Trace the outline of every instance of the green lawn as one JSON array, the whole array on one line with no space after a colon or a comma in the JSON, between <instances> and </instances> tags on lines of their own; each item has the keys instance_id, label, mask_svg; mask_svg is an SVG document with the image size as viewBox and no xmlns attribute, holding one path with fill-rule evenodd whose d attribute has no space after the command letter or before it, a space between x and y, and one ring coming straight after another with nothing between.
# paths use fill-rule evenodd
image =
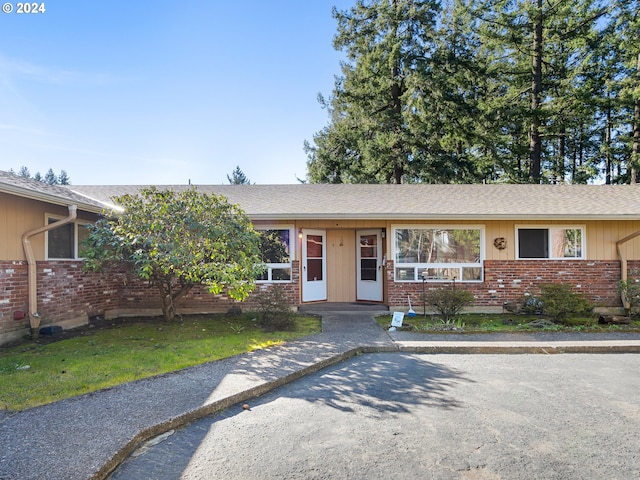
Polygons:
<instances>
[{"instance_id":1,"label":"green lawn","mask_svg":"<svg viewBox=\"0 0 640 480\"><path fill-rule=\"evenodd\" d=\"M295 328L291 331L266 333L256 326L253 315L247 314L232 318L224 315L187 317L183 320L170 323L162 321L125 321L112 328L87 330L80 336L46 344L30 342L12 348L0 348L0 409L21 410L128 382L275 345L320 331L321 323L318 317L296 317Z\"/></svg>"}]
</instances>

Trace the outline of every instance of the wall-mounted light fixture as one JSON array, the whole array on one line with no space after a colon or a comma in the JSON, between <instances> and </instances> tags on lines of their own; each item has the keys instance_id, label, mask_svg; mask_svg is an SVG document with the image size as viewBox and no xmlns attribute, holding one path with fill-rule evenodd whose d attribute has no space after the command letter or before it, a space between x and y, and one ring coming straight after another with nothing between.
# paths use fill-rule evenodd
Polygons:
<instances>
[{"instance_id":1,"label":"wall-mounted light fixture","mask_svg":"<svg viewBox=\"0 0 640 480\"><path fill-rule=\"evenodd\" d=\"M303 234L302 229L299 229L298 235L299 239L302 239L303 238Z\"/></svg>"}]
</instances>

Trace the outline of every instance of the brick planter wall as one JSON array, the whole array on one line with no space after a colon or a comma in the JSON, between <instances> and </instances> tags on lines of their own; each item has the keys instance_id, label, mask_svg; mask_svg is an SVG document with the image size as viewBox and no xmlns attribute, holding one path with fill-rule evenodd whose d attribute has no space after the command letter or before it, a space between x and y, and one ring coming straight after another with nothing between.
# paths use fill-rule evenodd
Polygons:
<instances>
[{"instance_id":1,"label":"brick planter wall","mask_svg":"<svg viewBox=\"0 0 640 480\"><path fill-rule=\"evenodd\" d=\"M256 305L251 296L244 302L239 302L231 298L224 292L213 295L203 286L196 286L186 295L179 300L176 305L177 312L185 314L194 313L226 312L231 306L239 306L244 310L254 309ZM128 278L120 293L118 303L118 314L150 314L161 315L160 299L156 288L149 286L148 282L133 278ZM295 260L292 264L292 282L279 284L285 291L292 305L298 305L300 301L300 262ZM271 288L271 284L260 284L256 285L256 291L265 288Z\"/></svg>"},{"instance_id":2,"label":"brick planter wall","mask_svg":"<svg viewBox=\"0 0 640 480\"><path fill-rule=\"evenodd\" d=\"M622 306L617 289L617 284L621 274L619 261L570 261L562 260L498 261L484 261L484 282L476 283L456 283L456 287L472 291L475 297L475 307L495 310L501 308L504 303L517 300L527 293L534 295L539 294L539 285L546 283L564 283L572 285L575 292L584 293L597 307L618 307ZM410 296L414 308L423 306L422 291L422 282L410 283L395 283L393 262L389 260L387 271L387 285L389 307L407 307L407 296ZM451 284L451 282L429 282L424 285L426 290L437 288ZM629 262L629 270L640 268L640 261Z\"/></svg>"}]
</instances>

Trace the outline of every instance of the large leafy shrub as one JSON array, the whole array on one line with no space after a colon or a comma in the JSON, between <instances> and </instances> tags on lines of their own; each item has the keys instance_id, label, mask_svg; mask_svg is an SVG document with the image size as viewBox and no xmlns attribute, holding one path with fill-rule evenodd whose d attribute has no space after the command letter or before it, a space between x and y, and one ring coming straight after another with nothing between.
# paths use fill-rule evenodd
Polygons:
<instances>
[{"instance_id":1,"label":"large leafy shrub","mask_svg":"<svg viewBox=\"0 0 640 480\"><path fill-rule=\"evenodd\" d=\"M265 267L260 260L259 237L248 217L238 206L230 203L225 197L201 193L195 187L180 191L149 189L143 189L136 195L127 195L114 199L123 209L98 221L90 230L85 252L85 269L100 270L114 264L127 264L133 273L156 288L165 319L172 320L176 314L174 303L196 285L205 285L211 293L220 293L224 288L230 298L244 300L254 288L254 280Z\"/></svg>"}]
</instances>

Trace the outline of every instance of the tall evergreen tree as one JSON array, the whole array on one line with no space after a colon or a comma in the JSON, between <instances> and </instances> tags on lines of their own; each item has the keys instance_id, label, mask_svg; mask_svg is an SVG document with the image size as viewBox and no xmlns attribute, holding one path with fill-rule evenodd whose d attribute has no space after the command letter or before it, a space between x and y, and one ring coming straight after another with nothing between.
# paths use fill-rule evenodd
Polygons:
<instances>
[{"instance_id":1,"label":"tall evergreen tree","mask_svg":"<svg viewBox=\"0 0 640 480\"><path fill-rule=\"evenodd\" d=\"M518 162L513 170L521 175L511 180L537 182L546 181L564 181L567 131L568 123L574 103L576 77L582 72L589 57L587 40L593 31L599 18L607 11L592 0L562 1L551 3L540 0L500 0L496 2L474 2L476 15L481 21L481 38L486 47L496 52L493 72L500 76L495 80L504 84L504 96L488 103L489 108L510 112L517 123L511 125L512 140L510 148ZM526 144L526 158L523 154Z\"/></svg>"},{"instance_id":2,"label":"tall evergreen tree","mask_svg":"<svg viewBox=\"0 0 640 480\"><path fill-rule=\"evenodd\" d=\"M416 112L410 101L420 94L422 72L432 69L435 27L438 4L436 0L360 0L348 11L332 10L339 25L333 47L346 53L346 60L342 65L342 74L336 81L332 96L329 100L319 99L330 115L330 124L314 136L314 144L305 143L308 159L309 179L314 182L355 183L401 183L408 178L420 177L434 143L420 123L412 121Z\"/></svg>"},{"instance_id":3,"label":"tall evergreen tree","mask_svg":"<svg viewBox=\"0 0 640 480\"><path fill-rule=\"evenodd\" d=\"M419 150L421 161L415 163L416 168L414 174L416 181L457 182L473 182L490 179L496 176L495 157L492 147L495 143L488 124L493 125L493 112L485 116L480 104L493 88L487 80L487 60L476 33L477 21L471 16L466 0L452 0L443 4L433 41L433 45L429 46L430 58L425 62L419 62L415 77L415 93L407 97L411 114L406 117L413 130L423 133Z\"/></svg>"},{"instance_id":4,"label":"tall evergreen tree","mask_svg":"<svg viewBox=\"0 0 640 480\"><path fill-rule=\"evenodd\" d=\"M541 0L442 0L442 5L434 1L402 0L360 0L347 12L333 11L339 27L333 45L347 56L330 99L319 99L330 115L329 124L304 146L308 155L308 179L313 182L451 182L500 181L515 182L584 183L602 178L609 183L640 180L640 27L638 18L639 0L560 0L554 3Z\"/></svg>"},{"instance_id":5,"label":"tall evergreen tree","mask_svg":"<svg viewBox=\"0 0 640 480\"><path fill-rule=\"evenodd\" d=\"M58 184L61 185L70 185L71 183L70 179L66 171L65 170L61 170L59 175L58 176Z\"/></svg>"},{"instance_id":6,"label":"tall evergreen tree","mask_svg":"<svg viewBox=\"0 0 640 480\"><path fill-rule=\"evenodd\" d=\"M614 4L616 16L616 30L619 50L621 51L624 73L620 81L621 93L621 99L627 118L627 123L630 127L630 132L627 144L630 150L628 158L629 182L634 183L640 183L640 0L614 0Z\"/></svg>"},{"instance_id":7,"label":"tall evergreen tree","mask_svg":"<svg viewBox=\"0 0 640 480\"><path fill-rule=\"evenodd\" d=\"M61 170L59 177L55 174L51 168L47 172L44 178L38 170L32 177L29 170L26 166L22 166L18 172L18 175L27 178L32 178L37 181L38 181L52 185L69 185L71 184L69 176L65 170ZM12 168L10 170L11 173L15 173Z\"/></svg>"},{"instance_id":8,"label":"tall evergreen tree","mask_svg":"<svg viewBox=\"0 0 640 480\"><path fill-rule=\"evenodd\" d=\"M44 177L43 182L48 184L51 185L57 185L58 183L58 179L57 177L51 168L47 171L47 172Z\"/></svg>"},{"instance_id":9,"label":"tall evergreen tree","mask_svg":"<svg viewBox=\"0 0 640 480\"><path fill-rule=\"evenodd\" d=\"M236 185L247 184L251 183L239 166L237 166L232 173L231 176L227 175L227 178L230 184Z\"/></svg>"}]
</instances>

